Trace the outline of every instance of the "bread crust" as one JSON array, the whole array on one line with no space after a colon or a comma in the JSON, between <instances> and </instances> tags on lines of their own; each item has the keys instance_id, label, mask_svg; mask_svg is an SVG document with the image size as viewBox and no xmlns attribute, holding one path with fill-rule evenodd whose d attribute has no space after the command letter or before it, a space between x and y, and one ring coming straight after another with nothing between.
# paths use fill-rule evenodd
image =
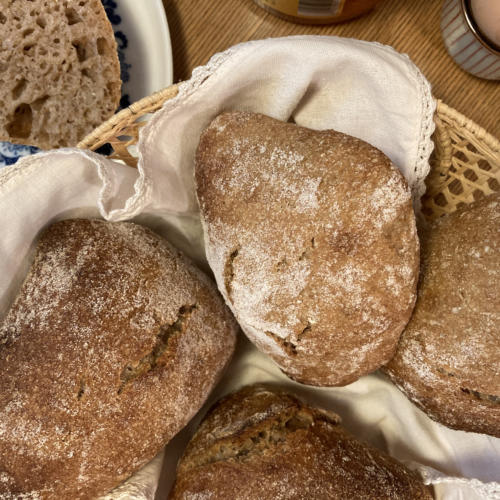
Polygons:
<instances>
[{"instance_id":1,"label":"bread crust","mask_svg":"<svg viewBox=\"0 0 500 500\"><path fill-rule=\"evenodd\" d=\"M392 357L401 332L409 319L415 301L418 270L418 240L410 193L404 178L384 154L363 141L332 130L315 131L253 113L233 112L219 115L201 135L196 157L196 187L204 228L207 257L221 291L245 333L262 351L271 356L287 375L303 383L322 386L345 385L378 368Z\"/></svg>"},{"instance_id":2,"label":"bread crust","mask_svg":"<svg viewBox=\"0 0 500 500\"><path fill-rule=\"evenodd\" d=\"M113 30L100 0L63 0L53 1L39 0L23 1L0 0L0 140L32 145L45 149L69 146L74 146L96 127L106 120L117 110L121 95L120 65Z\"/></svg>"},{"instance_id":3,"label":"bread crust","mask_svg":"<svg viewBox=\"0 0 500 500\"><path fill-rule=\"evenodd\" d=\"M500 377L499 370L500 346L500 192L436 220L422 236L422 250L421 273L417 301L413 315L401 338L396 354L385 369L393 380L413 402L435 420L451 428L500 436Z\"/></svg>"},{"instance_id":4,"label":"bread crust","mask_svg":"<svg viewBox=\"0 0 500 500\"><path fill-rule=\"evenodd\" d=\"M0 327L0 498L87 499L104 494L152 459L198 410L221 375L233 352L237 325L212 282L164 240L148 229L133 223L110 223L97 220L66 220L52 225L40 238L33 264L17 297Z\"/></svg>"},{"instance_id":5,"label":"bread crust","mask_svg":"<svg viewBox=\"0 0 500 500\"><path fill-rule=\"evenodd\" d=\"M258 500L341 499L352 498L431 499L431 495L418 476L384 453L355 439L341 427L339 417L335 414L307 406L290 394L263 386L251 386L223 398L207 415L189 444L178 466L176 481L169 500L181 500L204 498Z\"/></svg>"}]
</instances>

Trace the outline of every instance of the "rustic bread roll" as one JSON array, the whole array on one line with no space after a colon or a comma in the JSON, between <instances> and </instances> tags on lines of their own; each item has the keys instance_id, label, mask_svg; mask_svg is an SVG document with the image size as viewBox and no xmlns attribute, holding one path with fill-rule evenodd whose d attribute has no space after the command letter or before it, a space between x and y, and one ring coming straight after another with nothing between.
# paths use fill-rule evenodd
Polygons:
<instances>
[{"instance_id":1,"label":"rustic bread roll","mask_svg":"<svg viewBox=\"0 0 500 500\"><path fill-rule=\"evenodd\" d=\"M301 382L316 385L345 385L378 368L392 357L402 330L408 321L414 304L418 267L418 240L409 189L403 177L383 153L363 141L331 130L314 131L257 114L234 112L218 116L201 136L196 158L196 188L204 226L207 257L221 291L246 334L264 352L270 355L287 375Z\"/></svg>"},{"instance_id":2,"label":"rustic bread roll","mask_svg":"<svg viewBox=\"0 0 500 500\"><path fill-rule=\"evenodd\" d=\"M29 144L46 149L62 146L75 146L81 139L113 114L118 106L121 92L120 68L114 34L100 0L60 0L56 1L38 0L0 0L0 140Z\"/></svg>"},{"instance_id":3,"label":"rustic bread roll","mask_svg":"<svg viewBox=\"0 0 500 500\"><path fill-rule=\"evenodd\" d=\"M414 313L402 336L395 356L386 367L386 371L409 398L432 418L452 428L500 436L500 192L435 221L422 238L421 279Z\"/></svg>"},{"instance_id":4,"label":"rustic bread roll","mask_svg":"<svg viewBox=\"0 0 500 500\"><path fill-rule=\"evenodd\" d=\"M169 498L173 500L205 498L240 500L315 499L383 499L429 499L433 497L417 475L389 456L349 435L339 424L340 420L337 415L307 406L291 395L259 386L251 386L224 398L213 408L197 430L178 465L176 482Z\"/></svg>"},{"instance_id":5,"label":"rustic bread roll","mask_svg":"<svg viewBox=\"0 0 500 500\"><path fill-rule=\"evenodd\" d=\"M234 348L236 324L211 282L165 241L144 227L130 223L110 223L94 220L68 220L52 225L40 239L33 265L16 299L0 327L0 498L5 500L22 498L59 499L93 498L108 491L149 461L189 420L202 405L229 360Z\"/></svg>"}]
</instances>

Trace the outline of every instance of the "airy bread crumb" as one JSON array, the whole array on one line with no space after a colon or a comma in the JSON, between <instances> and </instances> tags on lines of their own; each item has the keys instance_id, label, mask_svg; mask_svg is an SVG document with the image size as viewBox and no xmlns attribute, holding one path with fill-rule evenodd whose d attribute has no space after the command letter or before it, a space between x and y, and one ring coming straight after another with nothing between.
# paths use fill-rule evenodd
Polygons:
<instances>
[{"instance_id":1,"label":"airy bread crumb","mask_svg":"<svg viewBox=\"0 0 500 500\"><path fill-rule=\"evenodd\" d=\"M121 92L120 68L113 31L100 0L0 0L0 139L18 143L33 145L46 149L76 145L81 139L113 114L118 106Z\"/></svg>"}]
</instances>

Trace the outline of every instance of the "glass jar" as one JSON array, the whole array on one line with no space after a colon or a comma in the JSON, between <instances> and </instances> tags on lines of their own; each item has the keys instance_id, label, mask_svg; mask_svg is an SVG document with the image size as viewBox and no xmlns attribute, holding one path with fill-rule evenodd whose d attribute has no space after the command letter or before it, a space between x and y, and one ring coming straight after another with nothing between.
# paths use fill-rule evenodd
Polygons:
<instances>
[{"instance_id":1,"label":"glass jar","mask_svg":"<svg viewBox=\"0 0 500 500\"><path fill-rule=\"evenodd\" d=\"M260 6L274 14L289 21L308 24L326 24L340 22L362 15L372 9L380 0L253 0Z\"/></svg>"}]
</instances>

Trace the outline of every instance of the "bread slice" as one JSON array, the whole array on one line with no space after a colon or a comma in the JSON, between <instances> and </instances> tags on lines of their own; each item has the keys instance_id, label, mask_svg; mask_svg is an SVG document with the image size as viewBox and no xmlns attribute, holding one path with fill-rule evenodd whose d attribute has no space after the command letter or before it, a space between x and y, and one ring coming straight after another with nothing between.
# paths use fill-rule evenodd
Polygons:
<instances>
[{"instance_id":1,"label":"bread slice","mask_svg":"<svg viewBox=\"0 0 500 500\"><path fill-rule=\"evenodd\" d=\"M81 139L113 114L118 106L121 92L120 68L113 31L100 0L0 0L0 140L32 145L46 149L76 145Z\"/></svg>"}]
</instances>

